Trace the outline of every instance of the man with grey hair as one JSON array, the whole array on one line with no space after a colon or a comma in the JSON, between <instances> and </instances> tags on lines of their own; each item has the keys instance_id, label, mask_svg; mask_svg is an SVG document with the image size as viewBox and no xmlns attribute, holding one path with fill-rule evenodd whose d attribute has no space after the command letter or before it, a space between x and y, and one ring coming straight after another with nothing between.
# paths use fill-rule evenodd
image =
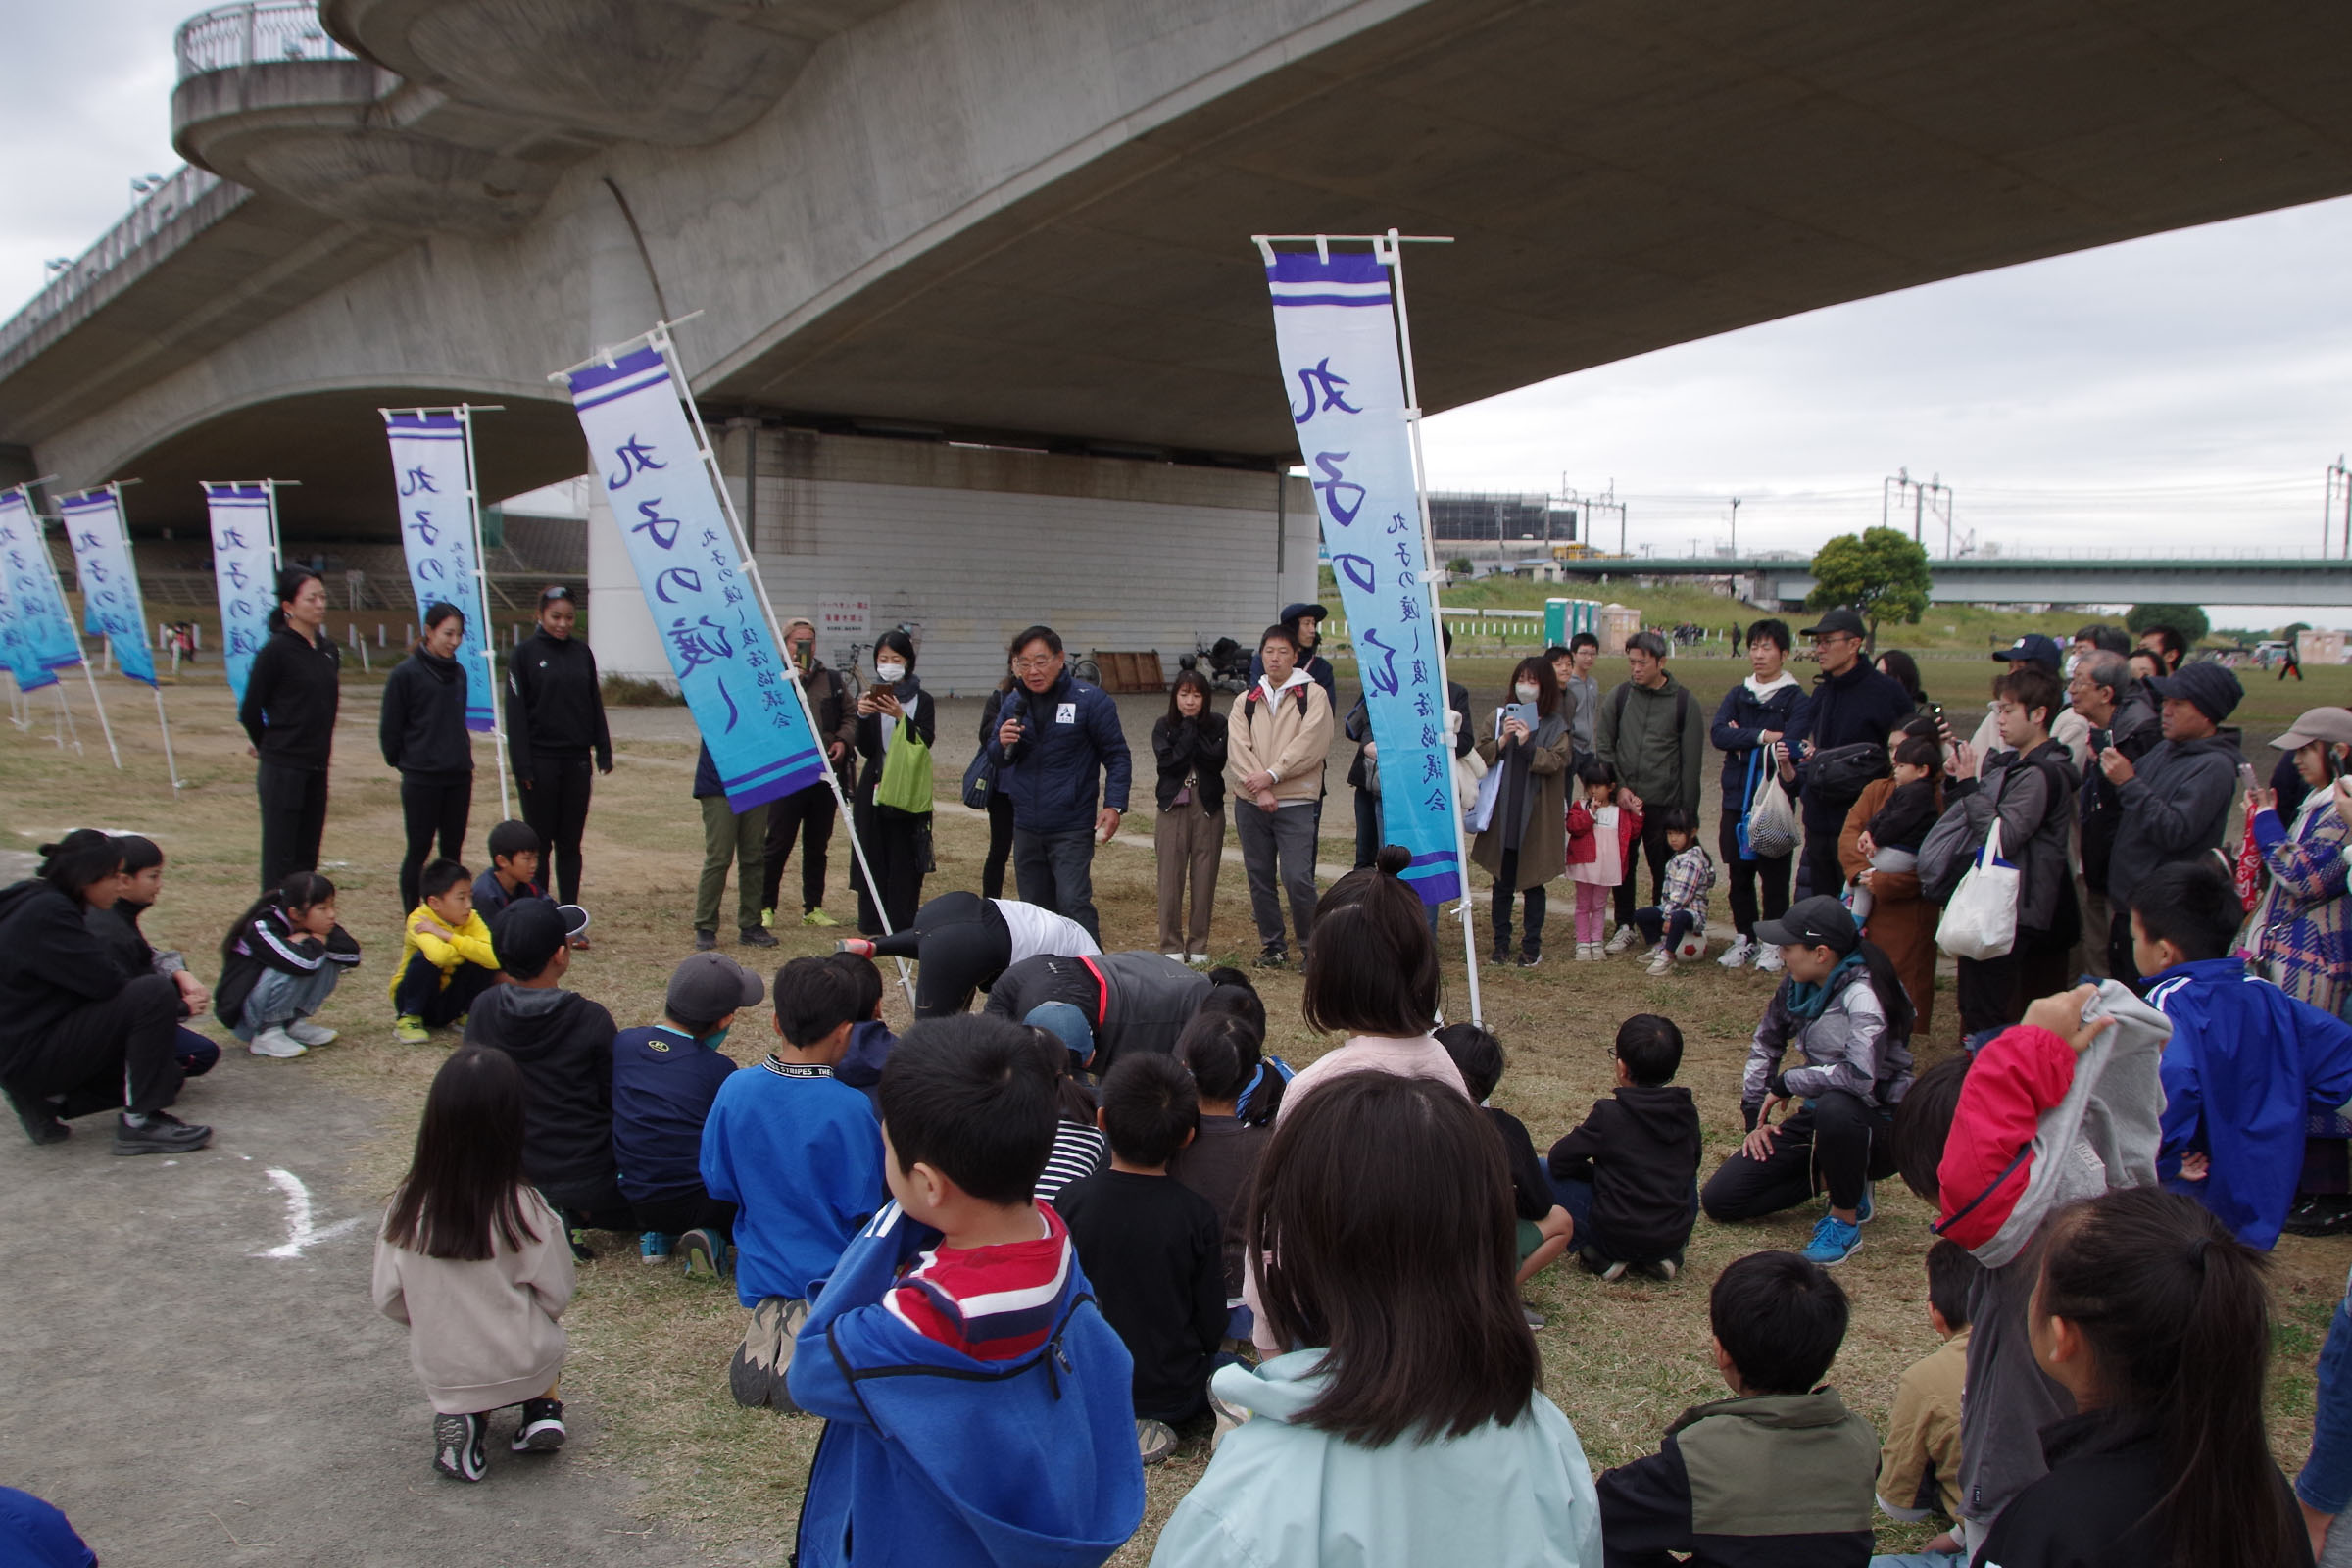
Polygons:
<instances>
[{"instance_id":1,"label":"man with grey hair","mask_svg":"<svg viewBox=\"0 0 2352 1568\"><path fill-rule=\"evenodd\" d=\"M2089 726L2088 742L2095 757L2111 746L2136 764L2162 738L2157 712L2132 675L2126 657L2101 649L2078 660L2067 688L2070 705ZM2112 929L2113 913L2107 892L2108 864L2122 809L2120 790L2095 767L2085 770L2078 797L2077 895L2085 934L2081 956L2084 971L2101 979L2110 977L2108 955L2101 934Z\"/></svg>"},{"instance_id":2,"label":"man with grey hair","mask_svg":"<svg viewBox=\"0 0 2352 1568\"><path fill-rule=\"evenodd\" d=\"M1668 849L1663 811L1678 806L1693 823L1697 820L1706 742L1706 718L1697 700L1667 671L1668 645L1659 634L1643 629L1626 641L1629 677L1600 701L1594 720L1594 753L1616 770L1621 793L1636 797L1643 813L1642 843L1651 877L1651 905L1661 902ZM1639 938L1633 924L1637 866L1629 862L1614 897L1617 927L1605 951L1621 954Z\"/></svg>"},{"instance_id":3,"label":"man with grey hair","mask_svg":"<svg viewBox=\"0 0 2352 1568\"><path fill-rule=\"evenodd\" d=\"M803 925L826 928L840 923L822 909L828 867L827 850L838 810L832 784L822 779L770 803L765 829L761 920L769 928L775 924L785 863L797 839L802 845ZM843 676L824 665L813 650L817 628L807 618L794 617L785 626L786 653L798 674L816 721L816 739L846 789L849 783L844 766L855 746L857 721L856 700Z\"/></svg>"}]
</instances>

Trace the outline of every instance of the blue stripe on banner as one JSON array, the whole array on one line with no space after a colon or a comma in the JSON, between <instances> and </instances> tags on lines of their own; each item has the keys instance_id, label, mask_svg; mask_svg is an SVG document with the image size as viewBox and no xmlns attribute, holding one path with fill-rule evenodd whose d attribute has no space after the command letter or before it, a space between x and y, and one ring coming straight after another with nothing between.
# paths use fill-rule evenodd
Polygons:
<instances>
[{"instance_id":1,"label":"blue stripe on banner","mask_svg":"<svg viewBox=\"0 0 2352 1568\"><path fill-rule=\"evenodd\" d=\"M658 350L649 345L617 358L611 366L595 365L567 373L565 379L576 405L582 394L621 379L635 377L650 368L662 368L663 363Z\"/></svg>"},{"instance_id":2,"label":"blue stripe on banner","mask_svg":"<svg viewBox=\"0 0 2352 1568\"><path fill-rule=\"evenodd\" d=\"M798 769L810 764L818 755L813 747L739 774L722 778L722 789L731 795L744 786L781 770Z\"/></svg>"},{"instance_id":3,"label":"blue stripe on banner","mask_svg":"<svg viewBox=\"0 0 2352 1568\"><path fill-rule=\"evenodd\" d=\"M738 812L784 798L822 781L824 774L823 765L812 759L806 766L767 782L751 786L739 791L730 789L727 796L731 809Z\"/></svg>"},{"instance_id":4,"label":"blue stripe on banner","mask_svg":"<svg viewBox=\"0 0 2352 1568\"><path fill-rule=\"evenodd\" d=\"M616 384L599 391L596 395L578 400L575 405L576 410L585 411L630 396L654 386L665 383L670 378L664 369L625 383Z\"/></svg>"},{"instance_id":5,"label":"blue stripe on banner","mask_svg":"<svg viewBox=\"0 0 2352 1568\"><path fill-rule=\"evenodd\" d=\"M1388 310L1392 304L1392 296L1385 295L1373 296L1302 295L1273 297L1275 307L1325 305L1354 307L1373 306Z\"/></svg>"},{"instance_id":6,"label":"blue stripe on banner","mask_svg":"<svg viewBox=\"0 0 2352 1568\"><path fill-rule=\"evenodd\" d=\"M395 412L385 416L388 429L403 433L443 432L454 434L462 433L463 427L458 416L446 414L427 414Z\"/></svg>"},{"instance_id":7,"label":"blue stripe on banner","mask_svg":"<svg viewBox=\"0 0 2352 1568\"><path fill-rule=\"evenodd\" d=\"M1371 250L1335 251L1326 261L1313 250L1277 251L1273 264L1267 270L1269 283L1388 283L1387 268Z\"/></svg>"}]
</instances>

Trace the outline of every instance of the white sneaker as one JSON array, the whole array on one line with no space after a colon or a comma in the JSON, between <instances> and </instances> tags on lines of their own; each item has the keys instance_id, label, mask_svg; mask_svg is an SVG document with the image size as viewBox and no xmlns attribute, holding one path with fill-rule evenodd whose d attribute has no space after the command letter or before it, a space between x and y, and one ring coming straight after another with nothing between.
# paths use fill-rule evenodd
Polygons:
<instances>
[{"instance_id":1,"label":"white sneaker","mask_svg":"<svg viewBox=\"0 0 2352 1568\"><path fill-rule=\"evenodd\" d=\"M1744 936L1737 936L1717 961L1725 969L1738 969L1753 960L1756 956L1756 944L1752 938Z\"/></svg>"},{"instance_id":2,"label":"white sneaker","mask_svg":"<svg viewBox=\"0 0 2352 1568\"><path fill-rule=\"evenodd\" d=\"M1577 944L1576 961L1597 961L1603 957L1601 944L1594 942Z\"/></svg>"},{"instance_id":3,"label":"white sneaker","mask_svg":"<svg viewBox=\"0 0 2352 1568\"><path fill-rule=\"evenodd\" d=\"M1776 974L1783 972L1785 967L1778 946L1761 946L1755 959L1754 967L1760 972Z\"/></svg>"},{"instance_id":4,"label":"white sneaker","mask_svg":"<svg viewBox=\"0 0 2352 1568\"><path fill-rule=\"evenodd\" d=\"M274 1026L258 1032L250 1043L250 1050L256 1055L278 1058L296 1057L306 1054L307 1047L282 1027Z\"/></svg>"},{"instance_id":5,"label":"white sneaker","mask_svg":"<svg viewBox=\"0 0 2352 1568\"><path fill-rule=\"evenodd\" d=\"M1605 945L1604 952L1609 956L1619 955L1632 948L1639 939L1639 933L1630 925L1620 925Z\"/></svg>"},{"instance_id":6,"label":"white sneaker","mask_svg":"<svg viewBox=\"0 0 2352 1568\"><path fill-rule=\"evenodd\" d=\"M285 1027L285 1033L305 1046L324 1046L338 1038L339 1031L317 1023L307 1018L300 1018Z\"/></svg>"},{"instance_id":7,"label":"white sneaker","mask_svg":"<svg viewBox=\"0 0 2352 1568\"><path fill-rule=\"evenodd\" d=\"M1646 971L1648 975L1655 977L1669 974L1674 964L1674 957L1671 950L1661 945L1652 952Z\"/></svg>"},{"instance_id":8,"label":"white sneaker","mask_svg":"<svg viewBox=\"0 0 2352 1568\"><path fill-rule=\"evenodd\" d=\"M1198 968L1206 968L1210 966L1210 956L1204 952L1200 953L1189 953L1184 956L1184 960L1188 965Z\"/></svg>"}]
</instances>

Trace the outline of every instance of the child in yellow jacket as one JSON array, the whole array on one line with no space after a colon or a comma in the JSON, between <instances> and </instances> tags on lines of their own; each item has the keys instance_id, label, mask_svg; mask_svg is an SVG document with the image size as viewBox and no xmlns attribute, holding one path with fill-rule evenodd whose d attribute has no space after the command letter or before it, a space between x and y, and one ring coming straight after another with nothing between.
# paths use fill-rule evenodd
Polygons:
<instances>
[{"instance_id":1,"label":"child in yellow jacket","mask_svg":"<svg viewBox=\"0 0 2352 1568\"><path fill-rule=\"evenodd\" d=\"M396 1013L396 1038L403 1044L424 1044L432 1028L462 1024L474 1000L486 989L504 979L488 926L473 909L469 870L458 862L443 858L425 866L418 880L422 903L405 919L402 960L394 973L391 995Z\"/></svg>"}]
</instances>

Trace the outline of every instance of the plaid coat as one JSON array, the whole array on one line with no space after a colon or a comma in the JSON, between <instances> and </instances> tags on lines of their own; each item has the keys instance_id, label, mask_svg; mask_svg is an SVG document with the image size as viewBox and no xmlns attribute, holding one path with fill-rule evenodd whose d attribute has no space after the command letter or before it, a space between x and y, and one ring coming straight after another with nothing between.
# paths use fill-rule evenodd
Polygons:
<instances>
[{"instance_id":1,"label":"plaid coat","mask_svg":"<svg viewBox=\"0 0 2352 1568\"><path fill-rule=\"evenodd\" d=\"M2332 1014L2337 1012L2352 979L2352 909L2347 908L2346 828L2325 797L2290 828L2271 809L2254 817L2254 832L2272 887L2249 921L2246 946L2265 973L2291 996Z\"/></svg>"}]
</instances>

